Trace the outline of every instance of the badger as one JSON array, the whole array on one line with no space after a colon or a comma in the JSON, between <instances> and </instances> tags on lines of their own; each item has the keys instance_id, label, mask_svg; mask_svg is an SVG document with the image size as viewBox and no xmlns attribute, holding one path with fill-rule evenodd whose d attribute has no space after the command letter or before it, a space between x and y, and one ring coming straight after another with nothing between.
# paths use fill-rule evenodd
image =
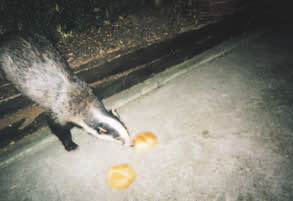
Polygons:
<instances>
[{"instance_id":1,"label":"badger","mask_svg":"<svg viewBox=\"0 0 293 201\"><path fill-rule=\"evenodd\" d=\"M86 82L80 79L75 75L57 49L46 37L38 34L20 33L15 33L4 36L0 46L0 65L6 79L11 82L20 93L36 103L45 110L46 118L49 127L52 133L56 135L67 151L75 150L78 146L72 139L71 130L74 126L82 127L88 133L102 139L106 139L116 141L126 146L133 146L133 141L125 125L120 119L115 110L107 110L98 97L94 95L93 91Z\"/></svg>"}]
</instances>

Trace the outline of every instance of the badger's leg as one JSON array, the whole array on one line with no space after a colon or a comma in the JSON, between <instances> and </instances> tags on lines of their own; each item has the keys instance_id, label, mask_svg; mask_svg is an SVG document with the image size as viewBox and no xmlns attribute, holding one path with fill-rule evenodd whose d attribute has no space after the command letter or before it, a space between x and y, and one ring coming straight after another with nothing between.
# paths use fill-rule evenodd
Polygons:
<instances>
[{"instance_id":1,"label":"badger's leg","mask_svg":"<svg viewBox=\"0 0 293 201\"><path fill-rule=\"evenodd\" d=\"M58 137L58 138L62 143L64 147L67 151L71 151L76 149L78 146L77 144L72 141L71 128L75 127L74 126L72 123L68 123L64 125L62 125L59 123L53 118L49 116L48 115L47 120L48 124L50 129L52 133Z\"/></svg>"}]
</instances>

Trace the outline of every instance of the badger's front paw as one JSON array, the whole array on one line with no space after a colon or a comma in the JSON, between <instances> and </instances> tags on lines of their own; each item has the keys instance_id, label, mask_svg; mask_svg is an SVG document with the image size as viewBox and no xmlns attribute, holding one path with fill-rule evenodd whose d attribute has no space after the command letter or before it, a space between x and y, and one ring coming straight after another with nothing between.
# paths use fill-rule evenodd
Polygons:
<instances>
[{"instance_id":1,"label":"badger's front paw","mask_svg":"<svg viewBox=\"0 0 293 201\"><path fill-rule=\"evenodd\" d=\"M63 144L67 152L68 151L72 151L77 149L78 147L78 145L72 141L71 142L67 142Z\"/></svg>"}]
</instances>

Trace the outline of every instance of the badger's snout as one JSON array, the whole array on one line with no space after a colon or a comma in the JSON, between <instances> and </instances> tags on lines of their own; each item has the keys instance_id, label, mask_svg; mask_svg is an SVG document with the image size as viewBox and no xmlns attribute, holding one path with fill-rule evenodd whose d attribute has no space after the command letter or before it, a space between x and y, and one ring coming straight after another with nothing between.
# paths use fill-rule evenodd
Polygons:
<instances>
[{"instance_id":1,"label":"badger's snout","mask_svg":"<svg viewBox=\"0 0 293 201\"><path fill-rule=\"evenodd\" d=\"M115 131L116 134L112 135L117 137L114 137L115 139L116 140L124 146L133 147L134 145L134 141L128 131L125 127L123 123L123 127L126 129L124 131L120 132Z\"/></svg>"},{"instance_id":2,"label":"badger's snout","mask_svg":"<svg viewBox=\"0 0 293 201\"><path fill-rule=\"evenodd\" d=\"M125 139L120 139L121 144L125 146L133 147L134 146L134 142L133 139L129 138L131 139L123 140Z\"/></svg>"},{"instance_id":3,"label":"badger's snout","mask_svg":"<svg viewBox=\"0 0 293 201\"><path fill-rule=\"evenodd\" d=\"M108 114L106 118L105 117L102 119L106 120L105 122L106 124L104 125L108 128L107 129L112 131L112 136L118 140L122 145L132 147L134 146L134 142L126 126L121 119L119 114L118 114L116 110L112 110L108 111Z\"/></svg>"}]
</instances>

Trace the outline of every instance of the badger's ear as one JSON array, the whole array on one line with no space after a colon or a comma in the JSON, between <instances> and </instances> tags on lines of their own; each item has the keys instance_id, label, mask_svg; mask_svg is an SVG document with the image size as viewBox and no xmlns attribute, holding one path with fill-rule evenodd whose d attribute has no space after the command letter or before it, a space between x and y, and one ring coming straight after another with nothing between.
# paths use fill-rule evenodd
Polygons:
<instances>
[{"instance_id":1,"label":"badger's ear","mask_svg":"<svg viewBox=\"0 0 293 201\"><path fill-rule=\"evenodd\" d=\"M127 128L125 124L121 118L120 117L119 113L114 109L110 110L109 113L110 113L115 117L118 119L118 120L127 131Z\"/></svg>"},{"instance_id":2,"label":"badger's ear","mask_svg":"<svg viewBox=\"0 0 293 201\"><path fill-rule=\"evenodd\" d=\"M114 116L118 118L119 119L120 119L120 115L118 113L116 109L111 109L109 112Z\"/></svg>"}]
</instances>

